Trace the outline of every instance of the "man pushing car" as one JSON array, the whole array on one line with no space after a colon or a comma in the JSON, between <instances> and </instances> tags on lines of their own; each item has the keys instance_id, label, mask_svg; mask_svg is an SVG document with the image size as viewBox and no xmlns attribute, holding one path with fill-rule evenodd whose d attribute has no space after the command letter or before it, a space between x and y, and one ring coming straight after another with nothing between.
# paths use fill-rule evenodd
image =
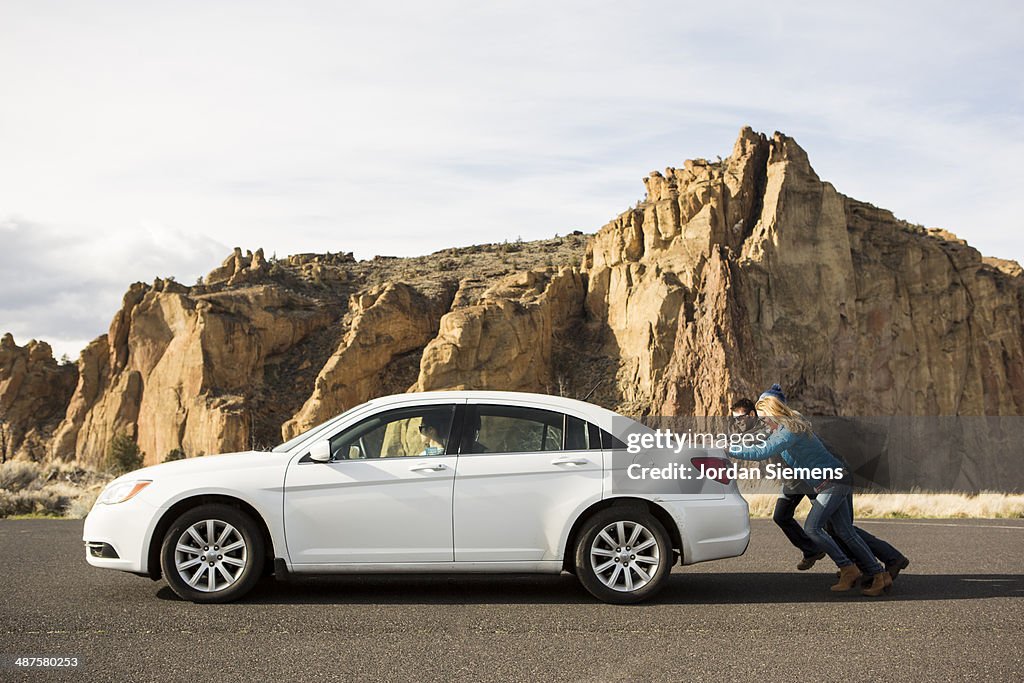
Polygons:
<instances>
[{"instance_id":1,"label":"man pushing car","mask_svg":"<svg viewBox=\"0 0 1024 683\"><path fill-rule=\"evenodd\" d=\"M841 479L803 480L787 484L777 502L773 518L790 540L805 555L797 567L800 571L809 569L827 553L840 568L838 583L832 586L832 591L847 591L864 575L869 576L861 593L876 597L891 587L893 579L910 561L889 544L853 526L851 477L847 471ZM842 462L827 450L811 429L810 423L801 414L787 407L781 387L777 383L763 393L752 410L749 399L736 401L731 409L739 427L745 431L756 429L759 416L771 435L763 445L749 448L730 449L730 456L743 460L764 460L777 455L792 467L820 467L843 468ZM804 495L811 497L812 509L802 530L793 518L793 512ZM875 556L885 562L884 569Z\"/></svg>"}]
</instances>

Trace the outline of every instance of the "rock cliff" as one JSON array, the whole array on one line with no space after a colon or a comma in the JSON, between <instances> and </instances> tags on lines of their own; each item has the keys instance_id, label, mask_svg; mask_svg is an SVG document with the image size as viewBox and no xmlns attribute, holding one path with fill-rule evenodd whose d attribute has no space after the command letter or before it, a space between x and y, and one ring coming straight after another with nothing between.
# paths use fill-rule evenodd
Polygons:
<instances>
[{"instance_id":1,"label":"rock cliff","mask_svg":"<svg viewBox=\"0 0 1024 683\"><path fill-rule=\"evenodd\" d=\"M20 348L10 334L5 334L0 340L0 459L4 460L21 457L38 460L46 454L46 445L64 414L76 380L76 367L71 364L59 364L54 360L50 346L44 342L32 341Z\"/></svg>"},{"instance_id":2,"label":"rock cliff","mask_svg":"<svg viewBox=\"0 0 1024 683\"><path fill-rule=\"evenodd\" d=\"M132 434L152 464L177 447L190 455L272 445L377 394L462 387L530 390L582 396L629 414L720 415L738 395L754 395L770 382L782 382L794 405L810 415L1024 415L1024 273L1015 262L985 257L948 232L908 224L884 210L845 196L817 176L803 150L786 135L765 136L745 127L725 160L695 160L645 177L646 197L588 238L579 234L533 243L516 242L448 250L417 259L378 258L359 262L349 254L301 254L282 259L237 249L199 284L189 288L170 281L131 285L108 333L85 348L76 368L59 368L41 342L20 349L6 336L0 350L0 416L6 424L5 454L97 461L115 432Z\"/></svg>"},{"instance_id":3,"label":"rock cliff","mask_svg":"<svg viewBox=\"0 0 1024 683\"><path fill-rule=\"evenodd\" d=\"M382 392L389 383L382 381L408 354L421 351L437 333L440 320L452 297L431 298L403 283L388 283L354 295L348 305L352 318L342 342L318 374L313 392L294 418L285 423L281 431L286 440ZM399 392L408 388L408 383L391 389Z\"/></svg>"},{"instance_id":4,"label":"rock cliff","mask_svg":"<svg viewBox=\"0 0 1024 683\"><path fill-rule=\"evenodd\" d=\"M746 128L741 133L730 157L720 163L695 162L648 177L646 202L604 227L593 240L584 269L590 280L587 302L589 317L607 324L612 353L624 360L619 382L626 403L660 414L717 414L732 395L751 395L771 382L781 381L803 411L812 414L900 415L1021 415L1024 411L1024 281L1015 263L983 259L979 253L943 230L927 230L896 219L891 213L841 195L813 171L803 150L790 138L777 133L771 140Z\"/></svg>"},{"instance_id":5,"label":"rock cliff","mask_svg":"<svg viewBox=\"0 0 1024 683\"><path fill-rule=\"evenodd\" d=\"M134 436L149 463L160 462L171 449L180 448L191 454L247 449L254 435L252 410L259 393L264 389L266 368L280 355L296 349L310 334L331 322L331 316L322 304L272 283L208 292L159 280L152 286L137 283L129 289L108 333L87 346L79 362L79 381L51 446L51 456L62 459L76 458L90 465L100 460L111 438L119 431Z\"/></svg>"},{"instance_id":6,"label":"rock cliff","mask_svg":"<svg viewBox=\"0 0 1024 683\"><path fill-rule=\"evenodd\" d=\"M568 343L564 335L573 321L581 318L581 307L584 288L581 273L570 267L563 267L557 271L527 271L508 277L484 292L477 304L454 310L442 317L437 335L424 349L416 389L422 391L447 389L500 388L505 390L541 392L550 389L555 373L552 362L555 343Z\"/></svg>"}]
</instances>

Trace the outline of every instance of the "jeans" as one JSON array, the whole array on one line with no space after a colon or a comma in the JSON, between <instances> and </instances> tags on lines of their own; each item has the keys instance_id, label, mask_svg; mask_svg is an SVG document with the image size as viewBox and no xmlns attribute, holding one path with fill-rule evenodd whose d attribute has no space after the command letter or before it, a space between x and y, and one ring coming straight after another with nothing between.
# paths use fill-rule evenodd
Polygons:
<instances>
[{"instance_id":1,"label":"jeans","mask_svg":"<svg viewBox=\"0 0 1024 683\"><path fill-rule=\"evenodd\" d=\"M783 494L777 499L773 515L773 520L794 546L803 552L804 557L816 556L820 551L817 545L803 530L799 523L795 521L794 516L795 510L804 496L803 494Z\"/></svg>"},{"instance_id":2,"label":"jeans","mask_svg":"<svg viewBox=\"0 0 1024 683\"><path fill-rule=\"evenodd\" d=\"M841 569L856 562L866 574L873 575L884 570L853 526L851 489L849 485L837 484L818 494L812 502L811 510L805 522L804 529L808 536L818 544ZM835 539L825 531L825 526L831 521ZM835 541L841 540L852 556L848 556Z\"/></svg>"},{"instance_id":3,"label":"jeans","mask_svg":"<svg viewBox=\"0 0 1024 683\"><path fill-rule=\"evenodd\" d=\"M820 551L817 545L804 531L794 517L795 510L803 498L805 494L794 493L780 495L776 502L773 519L792 544L803 553L805 558L815 555ZM874 556L887 566L902 559L903 555L889 543L876 537L859 527L854 525L854 529ZM854 556L852 552L838 537L831 522L826 525L825 529L847 557ZM850 517L854 519L853 508L853 495L848 497ZM857 564L861 571L865 572L870 568ZM813 501L816 494L809 494L808 497Z\"/></svg>"},{"instance_id":4,"label":"jeans","mask_svg":"<svg viewBox=\"0 0 1024 683\"><path fill-rule=\"evenodd\" d=\"M904 556L889 543L874 536L861 528L854 526L854 530L875 557L887 566L901 560ZM834 528L831 523L826 525L826 530L833 538L848 557L853 555L850 549L836 537ZM854 518L853 505L853 495L848 496L849 517ZM857 562L858 566L862 572L868 573L868 568Z\"/></svg>"}]
</instances>

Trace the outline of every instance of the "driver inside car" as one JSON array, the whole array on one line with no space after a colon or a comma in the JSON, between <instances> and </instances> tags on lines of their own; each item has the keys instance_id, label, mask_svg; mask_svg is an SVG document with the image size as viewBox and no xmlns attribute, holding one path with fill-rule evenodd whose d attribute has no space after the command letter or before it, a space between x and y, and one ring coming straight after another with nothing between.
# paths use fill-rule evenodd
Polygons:
<instances>
[{"instance_id":1,"label":"driver inside car","mask_svg":"<svg viewBox=\"0 0 1024 683\"><path fill-rule=\"evenodd\" d=\"M450 417L446 415L425 415L421 420L419 430L423 443L423 451L417 455L440 455L444 454L447 442Z\"/></svg>"}]
</instances>

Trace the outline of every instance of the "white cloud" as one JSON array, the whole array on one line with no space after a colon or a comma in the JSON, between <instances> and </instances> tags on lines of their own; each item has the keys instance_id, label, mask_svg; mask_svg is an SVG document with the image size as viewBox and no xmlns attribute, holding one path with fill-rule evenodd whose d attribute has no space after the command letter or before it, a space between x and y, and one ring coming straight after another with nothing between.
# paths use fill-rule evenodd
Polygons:
<instances>
[{"instance_id":1,"label":"white cloud","mask_svg":"<svg viewBox=\"0 0 1024 683\"><path fill-rule=\"evenodd\" d=\"M0 308L0 330L16 319L23 335L87 338L103 331L128 281L175 273L183 281L215 266L229 246L263 247L270 253L352 250L359 256L421 254L450 245L595 229L642 196L641 176L690 157L726 155L740 125L788 132L806 147L818 172L847 194L889 208L908 220L950 228L986 253L1021 259L1022 107L1020 27L1024 11L1014 3L988 4L984 13L961 3L861 3L854 7L808 6L804 3L628 4L605 2L521 3L115 3L25 1L4 3L0 21L0 217L44 227L45 238L33 244L43 265L62 262L35 291L59 298L62 285L107 293L59 318L34 312L62 305L54 298ZM0 291L6 301L23 286L10 272L1 272ZM62 331L60 321L79 317L74 333Z\"/></svg>"},{"instance_id":2,"label":"white cloud","mask_svg":"<svg viewBox=\"0 0 1024 683\"><path fill-rule=\"evenodd\" d=\"M4 247L0 252L0 278L4 295L0 300L0 330L12 333L20 345L32 338L42 339L50 343L57 358L64 354L74 359L87 342L105 331L130 283L171 276L188 284L228 253L228 247L211 239L156 225L142 227L131 233L74 232L11 218L0 222Z\"/></svg>"}]
</instances>

